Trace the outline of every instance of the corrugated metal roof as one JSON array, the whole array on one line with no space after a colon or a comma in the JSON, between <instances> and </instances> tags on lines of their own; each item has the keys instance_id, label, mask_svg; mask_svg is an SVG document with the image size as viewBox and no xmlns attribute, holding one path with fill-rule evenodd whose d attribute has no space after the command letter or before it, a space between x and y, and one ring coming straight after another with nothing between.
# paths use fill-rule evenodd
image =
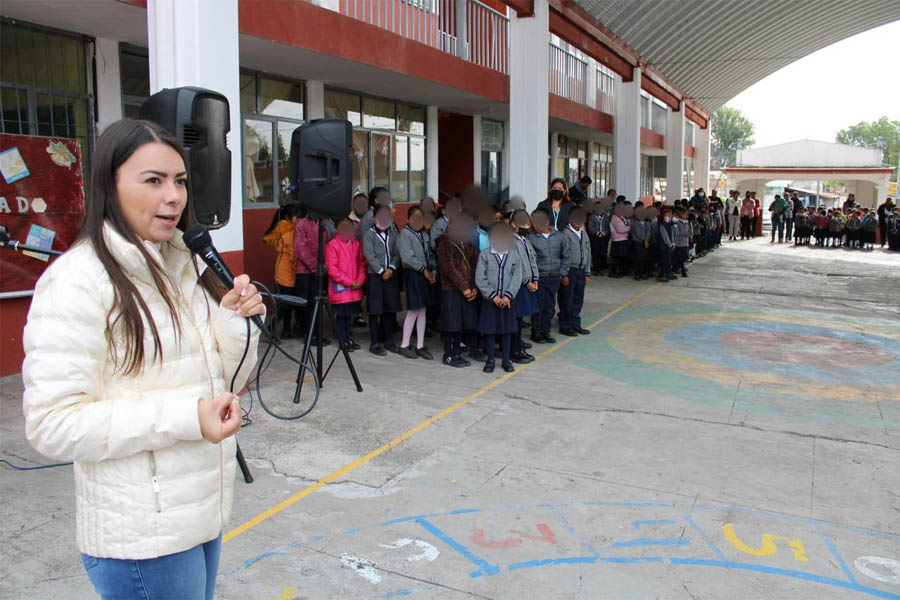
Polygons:
<instances>
[{"instance_id":1,"label":"corrugated metal roof","mask_svg":"<svg viewBox=\"0 0 900 600\"><path fill-rule=\"evenodd\" d=\"M577 4L590 13L700 105L711 112L753 84L794 61L831 44L866 30L900 19L900 0L574 0ZM893 52L888 48L874 49L878 53Z\"/></svg>"}]
</instances>

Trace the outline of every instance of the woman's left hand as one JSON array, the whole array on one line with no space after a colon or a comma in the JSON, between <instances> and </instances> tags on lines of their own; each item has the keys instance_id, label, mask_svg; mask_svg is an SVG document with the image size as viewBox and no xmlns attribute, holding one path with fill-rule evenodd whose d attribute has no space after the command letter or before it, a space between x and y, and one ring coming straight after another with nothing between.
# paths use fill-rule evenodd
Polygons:
<instances>
[{"instance_id":1,"label":"woman's left hand","mask_svg":"<svg viewBox=\"0 0 900 600\"><path fill-rule=\"evenodd\" d=\"M220 303L221 307L227 310L234 311L244 317L261 316L265 314L265 307L262 298L254 285L250 283L250 279L248 275L244 274L235 278L233 289L226 293L223 297Z\"/></svg>"}]
</instances>

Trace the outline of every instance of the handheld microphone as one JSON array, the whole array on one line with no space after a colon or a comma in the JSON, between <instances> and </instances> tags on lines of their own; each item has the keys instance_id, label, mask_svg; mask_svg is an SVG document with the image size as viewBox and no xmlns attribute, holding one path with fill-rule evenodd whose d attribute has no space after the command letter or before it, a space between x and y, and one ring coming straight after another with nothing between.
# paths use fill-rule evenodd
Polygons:
<instances>
[{"instance_id":1,"label":"handheld microphone","mask_svg":"<svg viewBox=\"0 0 900 600\"><path fill-rule=\"evenodd\" d=\"M213 245L209 232L202 224L196 224L188 229L183 235L183 240L189 250L198 255L203 261L221 280L229 291L234 287L234 277ZM265 332L266 328L260 316L255 315L249 318L261 331Z\"/></svg>"}]
</instances>

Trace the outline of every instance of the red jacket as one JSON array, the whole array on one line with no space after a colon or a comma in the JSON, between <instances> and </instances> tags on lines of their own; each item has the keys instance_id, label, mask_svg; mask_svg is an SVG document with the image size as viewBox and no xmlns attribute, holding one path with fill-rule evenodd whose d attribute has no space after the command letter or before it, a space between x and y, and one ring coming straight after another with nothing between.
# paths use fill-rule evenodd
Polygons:
<instances>
[{"instance_id":1,"label":"red jacket","mask_svg":"<svg viewBox=\"0 0 900 600\"><path fill-rule=\"evenodd\" d=\"M339 304L362 301L363 297L362 289L349 289L353 283L364 283L366 278L366 264L363 256L361 243L355 239L347 243L336 237L326 244L325 251L325 262L328 275L328 295L330 304Z\"/></svg>"},{"instance_id":2,"label":"red jacket","mask_svg":"<svg viewBox=\"0 0 900 600\"><path fill-rule=\"evenodd\" d=\"M318 227L317 222L304 218L297 222L294 233L294 252L296 263L296 272L299 274L312 274L316 272L318 259L318 236ZM326 230L325 235L327 241L330 237Z\"/></svg>"}]
</instances>

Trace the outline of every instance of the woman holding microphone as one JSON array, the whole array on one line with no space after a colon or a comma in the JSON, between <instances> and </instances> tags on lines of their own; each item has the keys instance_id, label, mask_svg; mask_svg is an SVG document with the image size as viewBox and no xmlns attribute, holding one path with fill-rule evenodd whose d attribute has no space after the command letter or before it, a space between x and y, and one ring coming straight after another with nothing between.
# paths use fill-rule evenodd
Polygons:
<instances>
[{"instance_id":1,"label":"woman holding microphone","mask_svg":"<svg viewBox=\"0 0 900 600\"><path fill-rule=\"evenodd\" d=\"M97 592L105 599L127 598L200 600L213 598L223 530L231 513L236 448L234 436L243 420L237 397L257 359L258 332L251 327L248 347L246 317L265 314L263 302L246 274L236 278L233 290L227 290L184 245L181 233L193 223L185 164L180 143L154 122L122 120L109 126L97 143L84 223L78 242L48 268L36 286L24 335L24 409L27 437L39 452L56 460L74 460L77 544L86 570Z\"/></svg>"}]
</instances>

